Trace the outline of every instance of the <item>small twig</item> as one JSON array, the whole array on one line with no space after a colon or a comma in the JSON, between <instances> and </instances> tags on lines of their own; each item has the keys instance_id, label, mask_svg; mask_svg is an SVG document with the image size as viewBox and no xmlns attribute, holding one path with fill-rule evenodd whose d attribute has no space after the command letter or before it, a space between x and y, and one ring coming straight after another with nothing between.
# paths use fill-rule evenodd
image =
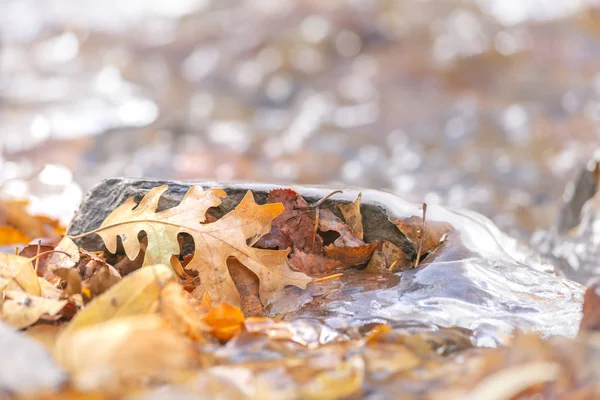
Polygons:
<instances>
[{"instance_id":1,"label":"small twig","mask_svg":"<svg viewBox=\"0 0 600 400\"><path fill-rule=\"evenodd\" d=\"M317 279L313 281L314 283L321 282L322 282L339 278L344 275L342 274L344 273L340 273L332 275Z\"/></svg>"},{"instance_id":2,"label":"small twig","mask_svg":"<svg viewBox=\"0 0 600 400\"><path fill-rule=\"evenodd\" d=\"M392 263L388 269L391 273L392 272L394 268L398 263L399 260L398 259L396 260Z\"/></svg>"},{"instance_id":3,"label":"small twig","mask_svg":"<svg viewBox=\"0 0 600 400\"><path fill-rule=\"evenodd\" d=\"M317 234L319 221L319 209L322 204L327 200L334 195L340 193L344 192L341 190L335 190L313 204L306 207L299 207L294 210L314 210L314 226L311 239L311 251L314 252L314 248L316 241Z\"/></svg>"},{"instance_id":4,"label":"small twig","mask_svg":"<svg viewBox=\"0 0 600 400\"><path fill-rule=\"evenodd\" d=\"M422 224L421 228L419 232L419 244L417 254L414 265L414 268L418 267L420 260L422 250L423 240L425 229L427 207L427 204L423 202L422 207L423 211Z\"/></svg>"},{"instance_id":5,"label":"small twig","mask_svg":"<svg viewBox=\"0 0 600 400\"><path fill-rule=\"evenodd\" d=\"M39 255L41 251L41 240L38 240L37 249L35 258L35 262L34 269L37 274L39 263Z\"/></svg>"},{"instance_id":6,"label":"small twig","mask_svg":"<svg viewBox=\"0 0 600 400\"><path fill-rule=\"evenodd\" d=\"M17 247L19 246L15 247L14 254L16 256L20 255L19 254L19 247Z\"/></svg>"},{"instance_id":7,"label":"small twig","mask_svg":"<svg viewBox=\"0 0 600 400\"><path fill-rule=\"evenodd\" d=\"M69 253L59 250L51 250L36 254L36 256L30 258L31 261L37 260L42 256L55 253L59 253L65 255L69 257L71 257Z\"/></svg>"}]
</instances>

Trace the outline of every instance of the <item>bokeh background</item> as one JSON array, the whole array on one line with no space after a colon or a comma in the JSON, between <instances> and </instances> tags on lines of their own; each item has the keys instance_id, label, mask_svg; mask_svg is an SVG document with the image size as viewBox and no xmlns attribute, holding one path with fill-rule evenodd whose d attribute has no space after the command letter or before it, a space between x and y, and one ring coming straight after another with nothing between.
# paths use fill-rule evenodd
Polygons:
<instances>
[{"instance_id":1,"label":"bokeh background","mask_svg":"<svg viewBox=\"0 0 600 400\"><path fill-rule=\"evenodd\" d=\"M332 183L390 190L411 201L448 204L480 211L512 234L522 237L551 225L566 184L593 155L600 136L600 2L592 0L332 0L1 0L0 25L0 190L7 196L33 195L32 209L68 220L86 190L104 177L123 175L181 179L246 180L284 183L325 184Z\"/></svg>"}]
</instances>

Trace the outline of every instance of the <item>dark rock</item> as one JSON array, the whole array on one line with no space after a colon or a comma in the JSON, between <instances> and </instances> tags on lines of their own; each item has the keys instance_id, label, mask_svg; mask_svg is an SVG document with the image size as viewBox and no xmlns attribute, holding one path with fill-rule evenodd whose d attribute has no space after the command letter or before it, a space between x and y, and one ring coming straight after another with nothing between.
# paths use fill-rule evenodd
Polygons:
<instances>
[{"instance_id":1,"label":"dark rock","mask_svg":"<svg viewBox=\"0 0 600 400\"><path fill-rule=\"evenodd\" d=\"M49 391L59 389L67 380L66 373L55 363L50 355L42 345L21 333L15 331L7 325L0 322L0 374L0 393L13 394L38 393L42 391Z\"/></svg>"},{"instance_id":2,"label":"dark rock","mask_svg":"<svg viewBox=\"0 0 600 400\"><path fill-rule=\"evenodd\" d=\"M118 178L114 178L105 180L90 190L85 197L68 230L68 235L78 235L98 228L111 211L132 196L138 201L153 187L168 184L170 188L162 197L159 203L158 211L178 205L189 188L194 185L199 185L206 189L212 187L219 187L225 190L227 196L216 210L211 210L211 214L218 218L235 208L249 189L253 192L256 201L260 204L264 204L269 191L283 186L277 185L255 184L233 184L225 185L212 182L189 182ZM368 203L363 196L362 212L365 238L369 243L378 240L387 240L397 245L410 255L414 251L413 247L389 220L386 212L381 205ZM88 250L93 251L102 250L104 246L100 237L93 234L77 240L78 244ZM314 189L300 186L291 187L302 195L310 205L323 197L315 194ZM349 192L346 200L327 200L322 207L328 208L339 215L339 211L336 205L341 202L350 202L354 191ZM323 188L319 193L327 193L335 189Z\"/></svg>"}]
</instances>

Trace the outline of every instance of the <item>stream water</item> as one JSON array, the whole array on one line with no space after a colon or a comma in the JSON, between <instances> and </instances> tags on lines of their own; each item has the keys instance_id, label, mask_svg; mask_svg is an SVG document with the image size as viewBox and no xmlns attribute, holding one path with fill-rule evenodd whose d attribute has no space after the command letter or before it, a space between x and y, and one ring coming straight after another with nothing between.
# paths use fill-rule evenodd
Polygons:
<instances>
[{"instance_id":1,"label":"stream water","mask_svg":"<svg viewBox=\"0 0 600 400\"><path fill-rule=\"evenodd\" d=\"M366 323L384 321L417 327L456 326L472 330L475 344L494 345L517 328L553 335L574 335L578 328L583 286L558 275L574 265L541 257L526 246L532 234L552 227L565 186L591 158L597 145L600 116L600 11L585 1L484 0L480 1L365 0L223 1L200 0L138 1L55 0L51 1L4 0L0 17L0 128L2 193L13 196L33 195L31 209L69 220L86 190L104 177L118 176L349 185L388 190L411 202L475 210L491 219L460 211L439 211L442 216L452 215L470 257L451 257L452 247L418 269L403 273L400 283L381 281L381 277L346 278L329 283L330 293L298 310L294 317L322 321L317 340L326 341L353 325L352 317ZM581 235L571 246L584 251L576 259L592 265L594 247L589 236ZM490 249L478 235L483 232L503 244ZM569 275L583 282L592 274ZM544 252L558 257L560 252L546 247ZM520 243L500 232L498 228L519 239Z\"/></svg>"}]
</instances>

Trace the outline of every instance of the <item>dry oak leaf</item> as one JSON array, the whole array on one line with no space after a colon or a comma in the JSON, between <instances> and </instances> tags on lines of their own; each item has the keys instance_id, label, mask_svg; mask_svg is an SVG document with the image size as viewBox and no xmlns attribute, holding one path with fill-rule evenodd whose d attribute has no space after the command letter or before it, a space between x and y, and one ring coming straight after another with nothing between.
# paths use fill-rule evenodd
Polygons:
<instances>
[{"instance_id":1,"label":"dry oak leaf","mask_svg":"<svg viewBox=\"0 0 600 400\"><path fill-rule=\"evenodd\" d=\"M339 247L333 244L329 245L324 248L325 256L341 263L346 267L358 266L369 262L373 253L379 246L380 242L366 244L356 247Z\"/></svg>"},{"instance_id":2,"label":"dry oak leaf","mask_svg":"<svg viewBox=\"0 0 600 400\"><path fill-rule=\"evenodd\" d=\"M0 253L0 291L9 290L20 290L35 296L41 296L41 291L40 286L38 281L38 277L29 258L4 253Z\"/></svg>"},{"instance_id":3,"label":"dry oak leaf","mask_svg":"<svg viewBox=\"0 0 600 400\"><path fill-rule=\"evenodd\" d=\"M297 250L290 259L290 265L296 270L312 275L333 273L333 272L341 270L347 267L346 265L339 261L318 254L306 253Z\"/></svg>"},{"instance_id":4,"label":"dry oak leaf","mask_svg":"<svg viewBox=\"0 0 600 400\"><path fill-rule=\"evenodd\" d=\"M8 290L3 293L5 298L2 304L0 315L1 319L16 329L22 329L32 325L44 317L52 319L67 305L68 301L66 300L48 299L31 295L22 291Z\"/></svg>"},{"instance_id":5,"label":"dry oak leaf","mask_svg":"<svg viewBox=\"0 0 600 400\"><path fill-rule=\"evenodd\" d=\"M197 186L191 188L178 206L159 212L155 212L160 197L167 189L166 185L151 190L136 207L132 197L110 214L98 230L93 231L102 237L109 251L114 253L117 248L117 236L121 237L126 253L131 260L140 252L139 231L146 232L148 243L144 265L156 262L168 264L172 255L180 252L178 233L189 233L194 240L195 250L194 256L186 268L197 271L201 286L215 302L228 302L237 306L241 300L227 267L227 259L234 256L247 268L257 275L260 281L260 299L265 307L281 295L286 284L304 288L312 279L306 275L292 270L287 263L288 250L266 250L249 247L248 243L254 243L271 230L271 221L285 210L281 203L257 205L250 190L236 208L215 222L204 225L206 209L219 205L226 195L223 190L214 188L206 191Z\"/></svg>"},{"instance_id":6,"label":"dry oak leaf","mask_svg":"<svg viewBox=\"0 0 600 400\"><path fill-rule=\"evenodd\" d=\"M203 322L212 328L212 334L219 339L224 340L229 340L240 332L244 322L244 315L240 308L231 305L226 303L220 303L209 311L203 318Z\"/></svg>"},{"instance_id":7,"label":"dry oak leaf","mask_svg":"<svg viewBox=\"0 0 600 400\"><path fill-rule=\"evenodd\" d=\"M362 239L360 239L353 235L351 228L331 211L328 209L319 209L319 229L321 232L334 231L340 234L340 237L333 243L337 246L357 247L365 244Z\"/></svg>"},{"instance_id":8,"label":"dry oak leaf","mask_svg":"<svg viewBox=\"0 0 600 400\"><path fill-rule=\"evenodd\" d=\"M315 242L313 247L314 216L314 212L309 206L305 199L296 192L290 189L276 189L269 192L266 203L282 203L284 206L284 211L273 220L272 225L273 229L258 242L257 246L263 248L272 248L276 247L282 249L289 247L305 252L312 252L320 254L322 251L322 240L318 235L315 239Z\"/></svg>"},{"instance_id":9,"label":"dry oak leaf","mask_svg":"<svg viewBox=\"0 0 600 400\"><path fill-rule=\"evenodd\" d=\"M437 248L445 235L449 234L454 229L449 223L445 222L432 221L426 220L425 225L422 242L422 254L426 254ZM418 246L420 239L420 232L423 222L423 218L416 216L412 216L408 218L395 218L392 221L406 238L410 240L416 248Z\"/></svg>"},{"instance_id":10,"label":"dry oak leaf","mask_svg":"<svg viewBox=\"0 0 600 400\"><path fill-rule=\"evenodd\" d=\"M348 204L339 204L338 207L345 221L349 228L352 235L361 240L363 240L363 230L362 215L360 210L361 200L362 193L359 193L356 200L352 203Z\"/></svg>"}]
</instances>

